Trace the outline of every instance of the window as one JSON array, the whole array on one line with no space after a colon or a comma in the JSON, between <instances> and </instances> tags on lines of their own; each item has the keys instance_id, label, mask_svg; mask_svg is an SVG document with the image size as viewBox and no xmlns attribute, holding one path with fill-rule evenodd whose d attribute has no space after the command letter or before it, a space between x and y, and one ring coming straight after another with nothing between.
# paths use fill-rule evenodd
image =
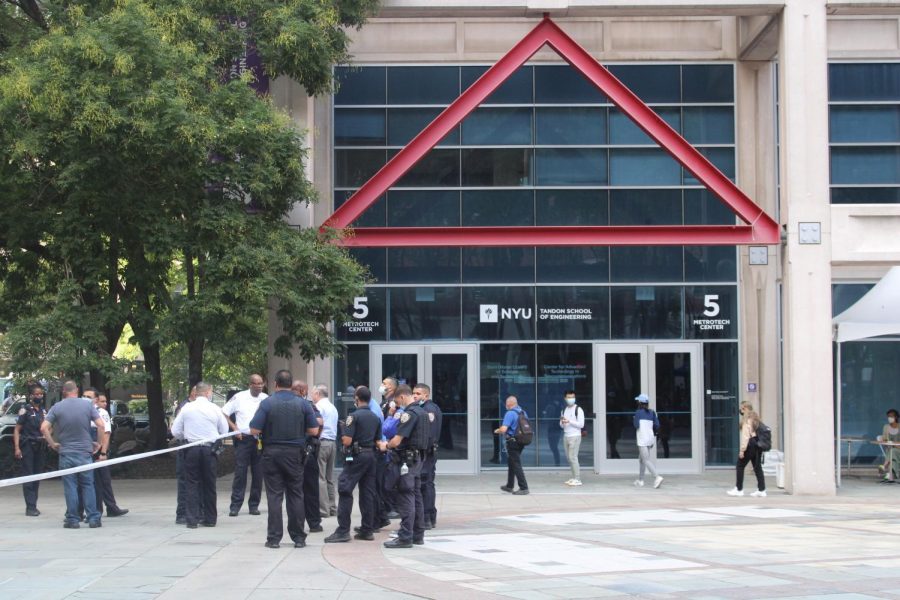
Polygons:
<instances>
[{"instance_id":1,"label":"window","mask_svg":"<svg viewBox=\"0 0 900 600\"><path fill-rule=\"evenodd\" d=\"M900 63L835 63L829 65L829 125L831 196L831 203L874 203L893 204L900 203Z\"/></svg>"}]
</instances>

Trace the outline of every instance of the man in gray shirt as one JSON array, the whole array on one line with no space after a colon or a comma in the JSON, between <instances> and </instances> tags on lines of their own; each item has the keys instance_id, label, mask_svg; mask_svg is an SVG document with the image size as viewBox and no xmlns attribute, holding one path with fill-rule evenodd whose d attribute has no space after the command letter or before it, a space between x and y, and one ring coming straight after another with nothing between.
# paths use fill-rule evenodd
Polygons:
<instances>
[{"instance_id":1,"label":"man in gray shirt","mask_svg":"<svg viewBox=\"0 0 900 600\"><path fill-rule=\"evenodd\" d=\"M73 381L66 381L62 387L63 399L51 408L41 426L41 431L49 446L59 453L59 468L63 469L92 464L92 453L99 447L100 452L98 460L103 461L107 458L108 438L102 418L91 400L79 397L77 384ZM79 487L81 492L88 523L90 528L101 527L101 514L97 508L94 487L93 470L62 476L67 509L65 519L64 528L79 529ZM92 441L91 430L92 420L97 427L97 442ZM55 432L58 442L52 438Z\"/></svg>"}]
</instances>

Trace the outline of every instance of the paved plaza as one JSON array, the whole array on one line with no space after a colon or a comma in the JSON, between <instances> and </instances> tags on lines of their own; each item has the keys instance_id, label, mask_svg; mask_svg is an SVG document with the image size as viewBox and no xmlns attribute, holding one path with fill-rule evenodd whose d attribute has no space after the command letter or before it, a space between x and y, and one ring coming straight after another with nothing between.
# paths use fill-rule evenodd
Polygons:
<instances>
[{"instance_id":1,"label":"paved plaza","mask_svg":"<svg viewBox=\"0 0 900 600\"><path fill-rule=\"evenodd\" d=\"M732 484L732 471L714 471L701 476L669 476L659 490L632 487L632 477L586 476L583 488L568 488L561 483L569 473L528 473L532 494L516 497L500 492L501 473L439 478L438 528L428 533L425 546L393 550L381 547L389 533L376 534L376 541L324 545L323 538L334 530L336 518L324 519L325 533L310 534L307 548L265 549L265 502L262 516L226 516L231 476L219 479L219 526L192 530L174 524L174 480L115 481L117 498L132 512L123 518L106 518L100 530L63 530L64 497L58 480L41 484L40 518L26 518L19 488L0 489L0 509L5 516L0 541L0 599L147 599L302 599L443 598L516 598L526 600L569 598L827 598L833 600L900 597L900 500L900 486L877 485L872 477L849 477L836 498L791 497L773 486L767 498L730 498L724 493Z\"/></svg>"}]
</instances>

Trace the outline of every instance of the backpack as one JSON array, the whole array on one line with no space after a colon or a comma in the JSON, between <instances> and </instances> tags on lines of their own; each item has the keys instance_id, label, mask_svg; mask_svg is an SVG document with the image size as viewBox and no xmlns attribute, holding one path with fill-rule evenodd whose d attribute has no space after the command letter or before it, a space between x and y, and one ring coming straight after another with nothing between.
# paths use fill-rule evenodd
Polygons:
<instances>
[{"instance_id":1,"label":"backpack","mask_svg":"<svg viewBox=\"0 0 900 600\"><path fill-rule=\"evenodd\" d=\"M760 421L756 430L756 444L759 449L764 452L768 451L772 449L771 430L769 427Z\"/></svg>"},{"instance_id":2,"label":"backpack","mask_svg":"<svg viewBox=\"0 0 900 600\"><path fill-rule=\"evenodd\" d=\"M518 413L518 422L514 438L517 443L523 446L526 446L532 443L534 434L533 429L528 419L525 415L524 409Z\"/></svg>"}]
</instances>

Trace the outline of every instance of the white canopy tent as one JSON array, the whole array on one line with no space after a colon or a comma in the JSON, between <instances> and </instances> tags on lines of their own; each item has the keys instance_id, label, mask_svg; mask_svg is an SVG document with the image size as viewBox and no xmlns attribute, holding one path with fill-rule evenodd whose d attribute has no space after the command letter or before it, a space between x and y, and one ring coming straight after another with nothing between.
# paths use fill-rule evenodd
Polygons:
<instances>
[{"instance_id":1,"label":"white canopy tent","mask_svg":"<svg viewBox=\"0 0 900 600\"><path fill-rule=\"evenodd\" d=\"M842 406L841 359L841 343L886 335L900 335L900 266L895 266L868 292L854 304L833 319L834 339L837 343L837 358L836 447L837 485L840 486L841 410Z\"/></svg>"}]
</instances>

